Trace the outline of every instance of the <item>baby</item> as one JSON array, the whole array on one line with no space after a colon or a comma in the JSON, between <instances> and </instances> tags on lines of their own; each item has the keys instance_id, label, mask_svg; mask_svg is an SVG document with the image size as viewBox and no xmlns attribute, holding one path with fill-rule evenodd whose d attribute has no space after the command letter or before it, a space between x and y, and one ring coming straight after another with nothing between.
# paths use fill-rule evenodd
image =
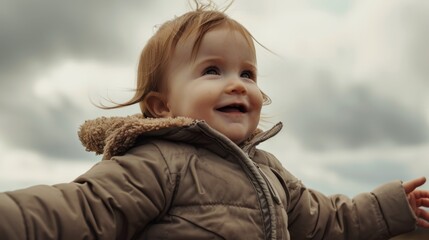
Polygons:
<instances>
[{"instance_id":1,"label":"baby","mask_svg":"<svg viewBox=\"0 0 429 240\"><path fill-rule=\"evenodd\" d=\"M257 148L258 144L273 137L282 129L281 122L265 132L258 129L262 106L270 100L258 87L256 54L253 37L241 24L207 5L197 4L196 9L163 24L145 46L140 59L138 74L138 84L135 95L130 101L114 107L121 107L139 103L143 114L126 117L102 118L85 122L78 134L86 149L103 155L103 160L72 182L50 186L38 186L0 194L0 239L276 239L386 239L399 234L414 230L416 225L429 228L429 213L420 207L429 207L429 191L416 189L426 181L423 177L404 183L397 181L383 185L369 193L361 194L352 199L342 195L328 196L307 188L281 165L273 155Z\"/></svg>"}]
</instances>

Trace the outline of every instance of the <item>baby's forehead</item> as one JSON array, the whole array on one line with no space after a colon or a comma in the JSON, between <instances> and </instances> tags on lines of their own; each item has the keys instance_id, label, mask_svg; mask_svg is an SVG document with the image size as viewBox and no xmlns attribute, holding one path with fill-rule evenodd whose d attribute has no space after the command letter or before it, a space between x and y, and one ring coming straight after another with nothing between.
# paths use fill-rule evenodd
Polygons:
<instances>
[{"instance_id":1,"label":"baby's forehead","mask_svg":"<svg viewBox=\"0 0 429 240\"><path fill-rule=\"evenodd\" d=\"M174 49L174 53L177 54L184 55L188 54L194 61L200 49L201 45L209 33L211 35L215 34L220 31L215 31L222 29L226 30L227 34L242 36L245 40L250 52L256 57L256 52L252 36L248 33L246 29L240 25L224 23L213 27L209 29L195 29L186 34L183 34L181 38L178 41ZM229 37L228 39L230 41L232 40ZM232 38L233 42L235 38Z\"/></svg>"}]
</instances>

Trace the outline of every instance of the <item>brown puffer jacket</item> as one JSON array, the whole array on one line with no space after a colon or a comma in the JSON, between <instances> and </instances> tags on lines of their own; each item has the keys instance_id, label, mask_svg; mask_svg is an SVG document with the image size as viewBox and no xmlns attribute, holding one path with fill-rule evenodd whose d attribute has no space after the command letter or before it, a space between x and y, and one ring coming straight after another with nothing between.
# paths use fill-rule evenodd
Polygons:
<instances>
[{"instance_id":1,"label":"brown puffer jacket","mask_svg":"<svg viewBox=\"0 0 429 240\"><path fill-rule=\"evenodd\" d=\"M386 239L391 236L414 229L415 217L409 207L400 182L390 183L369 193L359 195L352 200L340 195L328 197L309 189L282 167L279 161L269 153L256 149L256 145L276 134L282 128L280 123L267 132L257 132L240 147L202 122L184 118L166 119L142 119L139 115L123 118L102 118L85 122L80 131L80 137L87 149L104 155L103 160L73 182L51 186L37 186L26 189L0 194L0 239L216 239Z\"/></svg>"}]
</instances>

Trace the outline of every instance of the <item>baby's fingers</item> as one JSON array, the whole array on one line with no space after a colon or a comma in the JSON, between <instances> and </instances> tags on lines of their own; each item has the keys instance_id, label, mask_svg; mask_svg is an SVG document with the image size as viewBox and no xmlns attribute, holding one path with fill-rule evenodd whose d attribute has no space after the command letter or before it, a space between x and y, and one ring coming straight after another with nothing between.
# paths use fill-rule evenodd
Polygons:
<instances>
[{"instance_id":1,"label":"baby's fingers","mask_svg":"<svg viewBox=\"0 0 429 240\"><path fill-rule=\"evenodd\" d=\"M429 208L429 199L420 199L419 207L420 206L421 206Z\"/></svg>"},{"instance_id":2,"label":"baby's fingers","mask_svg":"<svg viewBox=\"0 0 429 240\"><path fill-rule=\"evenodd\" d=\"M415 194L415 197L418 199L429 199L429 191L427 190L414 190L413 194Z\"/></svg>"},{"instance_id":3,"label":"baby's fingers","mask_svg":"<svg viewBox=\"0 0 429 240\"><path fill-rule=\"evenodd\" d=\"M417 213L416 211L417 217L417 226L424 228L429 228L429 212L426 211L422 209L418 209Z\"/></svg>"},{"instance_id":4,"label":"baby's fingers","mask_svg":"<svg viewBox=\"0 0 429 240\"><path fill-rule=\"evenodd\" d=\"M408 194L415 190L418 187L422 185L426 182L426 178L424 177L419 177L421 178L414 179L403 183L403 187L404 187L406 193Z\"/></svg>"}]
</instances>

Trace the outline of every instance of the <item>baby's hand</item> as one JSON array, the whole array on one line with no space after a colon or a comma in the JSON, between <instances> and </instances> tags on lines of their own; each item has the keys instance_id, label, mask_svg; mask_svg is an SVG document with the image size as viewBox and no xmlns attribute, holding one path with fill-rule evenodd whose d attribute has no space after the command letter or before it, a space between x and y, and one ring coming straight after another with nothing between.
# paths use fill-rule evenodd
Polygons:
<instances>
[{"instance_id":1,"label":"baby's hand","mask_svg":"<svg viewBox=\"0 0 429 240\"><path fill-rule=\"evenodd\" d=\"M403 186L408 197L408 200L410 205L417 217L417 226L425 228L429 228L429 212L420 207L429 207L429 190L423 190L415 189L421 186L426 182L426 177L421 177L416 179L403 183Z\"/></svg>"}]
</instances>

